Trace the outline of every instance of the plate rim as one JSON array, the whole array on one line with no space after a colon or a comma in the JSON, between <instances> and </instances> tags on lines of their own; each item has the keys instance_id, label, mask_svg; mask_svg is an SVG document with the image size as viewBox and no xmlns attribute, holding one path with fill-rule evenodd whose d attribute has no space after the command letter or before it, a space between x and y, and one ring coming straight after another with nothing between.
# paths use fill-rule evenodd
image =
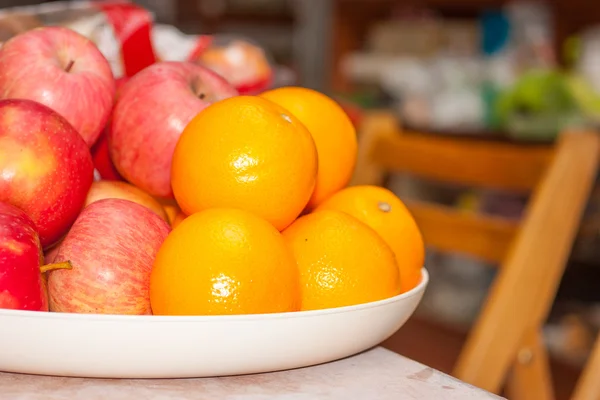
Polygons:
<instances>
[{"instance_id":1,"label":"plate rim","mask_svg":"<svg viewBox=\"0 0 600 400\"><path fill-rule=\"evenodd\" d=\"M421 280L418 285L406 292L380 300L354 305L315 310L254 314L183 316L145 315L124 315L114 314L80 313L52 312L24 310L0 309L0 317L14 317L59 320L82 321L111 322L118 322L155 323L160 322L164 323L203 322L234 322L264 320L268 320L312 317L350 312L380 307L392 303L415 296L424 291L429 282L429 274L426 268L421 267Z\"/></svg>"}]
</instances>

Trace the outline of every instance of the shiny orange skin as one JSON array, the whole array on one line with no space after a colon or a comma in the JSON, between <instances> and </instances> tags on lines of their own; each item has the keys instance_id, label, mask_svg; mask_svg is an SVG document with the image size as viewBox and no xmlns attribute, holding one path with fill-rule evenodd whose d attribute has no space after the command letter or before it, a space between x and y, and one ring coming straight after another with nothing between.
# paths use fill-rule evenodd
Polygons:
<instances>
[{"instance_id":1,"label":"shiny orange skin","mask_svg":"<svg viewBox=\"0 0 600 400\"><path fill-rule=\"evenodd\" d=\"M311 133L317 148L319 168L315 189L307 206L310 211L327 198L347 185L354 171L357 155L357 141L355 128L347 114L337 102L325 95L311 89L299 87L283 87L261 93L260 96L276 103L288 110L302 122Z\"/></svg>"},{"instance_id":2,"label":"shiny orange skin","mask_svg":"<svg viewBox=\"0 0 600 400\"><path fill-rule=\"evenodd\" d=\"M312 310L348 306L375 301L394 296L400 293L399 273L392 250L375 231L355 218L343 212L326 210L304 215L282 232L296 259L300 274L301 296L301 310Z\"/></svg>"},{"instance_id":3,"label":"shiny orange skin","mask_svg":"<svg viewBox=\"0 0 600 400\"><path fill-rule=\"evenodd\" d=\"M281 107L262 98L251 96L238 96L214 103L201 112L187 125L178 142L173 156L172 173L172 186L175 197L183 212L188 215L214 207L242 209L251 212L273 224L279 230L284 229L302 212L314 189L317 173L317 153L313 139L303 124Z\"/></svg>"},{"instance_id":4,"label":"shiny orange skin","mask_svg":"<svg viewBox=\"0 0 600 400\"><path fill-rule=\"evenodd\" d=\"M220 315L286 312L298 310L299 297L299 278L296 263L281 234L270 223L244 210L214 208L189 216L176 227L167 238L158 252L151 274L150 295L153 313L157 315Z\"/></svg>"},{"instance_id":5,"label":"shiny orange skin","mask_svg":"<svg viewBox=\"0 0 600 400\"><path fill-rule=\"evenodd\" d=\"M85 203L86 206L96 201L107 198L117 198L132 201L148 208L168 223L169 221L167 214L160 203L150 195L133 185L122 181L101 180L92 183L90 190L89 189Z\"/></svg>"},{"instance_id":6,"label":"shiny orange skin","mask_svg":"<svg viewBox=\"0 0 600 400\"><path fill-rule=\"evenodd\" d=\"M383 238L393 251L400 271L401 285L403 293L417 286L421 279L421 269L424 263L425 249L421 233L413 217L402 201L392 191L378 186L364 185L348 187L335 194L319 206L316 210L335 210L345 212L355 217L372 228Z\"/></svg>"}]
</instances>

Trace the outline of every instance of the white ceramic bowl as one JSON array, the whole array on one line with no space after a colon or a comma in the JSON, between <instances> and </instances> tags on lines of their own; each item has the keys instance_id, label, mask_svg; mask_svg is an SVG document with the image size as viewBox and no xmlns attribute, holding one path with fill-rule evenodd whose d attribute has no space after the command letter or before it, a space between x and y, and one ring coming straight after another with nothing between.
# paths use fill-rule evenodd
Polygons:
<instances>
[{"instance_id":1,"label":"white ceramic bowl","mask_svg":"<svg viewBox=\"0 0 600 400\"><path fill-rule=\"evenodd\" d=\"M125 378L170 378L219 376L267 372L308 366L331 361L353 355L377 345L395 333L413 313L420 301L428 282L428 272L423 268L421 284L410 291L389 299L358 305L324 310L258 315L184 317L99 315L33 312L29 311L0 310L0 371L63 376Z\"/></svg>"}]
</instances>

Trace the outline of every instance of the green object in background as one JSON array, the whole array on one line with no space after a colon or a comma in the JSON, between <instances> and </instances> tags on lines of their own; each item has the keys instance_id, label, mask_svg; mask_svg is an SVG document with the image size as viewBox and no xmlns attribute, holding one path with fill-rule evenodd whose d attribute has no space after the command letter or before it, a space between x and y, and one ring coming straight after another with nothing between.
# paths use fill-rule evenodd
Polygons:
<instances>
[{"instance_id":1,"label":"green object in background","mask_svg":"<svg viewBox=\"0 0 600 400\"><path fill-rule=\"evenodd\" d=\"M574 99L585 116L586 116L596 123L600 122L600 96L588 82L582 77L575 74L571 74L566 79L566 83Z\"/></svg>"},{"instance_id":2,"label":"green object in background","mask_svg":"<svg viewBox=\"0 0 600 400\"><path fill-rule=\"evenodd\" d=\"M496 99L492 121L496 128L506 130L511 137L529 140L552 140L565 126L580 122L578 108L563 73L556 70L531 70L521 76L515 85L499 94Z\"/></svg>"},{"instance_id":3,"label":"green object in background","mask_svg":"<svg viewBox=\"0 0 600 400\"><path fill-rule=\"evenodd\" d=\"M535 70L527 73L522 76L513 90L513 99L518 109L530 113L538 113L564 111L572 109L574 105L573 101L564 83L563 76L560 72L554 70L546 71Z\"/></svg>"}]
</instances>

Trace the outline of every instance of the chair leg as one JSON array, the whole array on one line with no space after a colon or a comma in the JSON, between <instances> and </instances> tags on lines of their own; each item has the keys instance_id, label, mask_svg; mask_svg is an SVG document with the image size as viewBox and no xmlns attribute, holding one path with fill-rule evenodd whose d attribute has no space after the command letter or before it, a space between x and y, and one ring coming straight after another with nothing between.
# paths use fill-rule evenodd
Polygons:
<instances>
[{"instance_id":1,"label":"chair leg","mask_svg":"<svg viewBox=\"0 0 600 400\"><path fill-rule=\"evenodd\" d=\"M596 341L594 348L589 358L585 368L575 388L572 398L572 400L596 400L600 399L600 379L598 379L600 374L600 335Z\"/></svg>"},{"instance_id":2,"label":"chair leg","mask_svg":"<svg viewBox=\"0 0 600 400\"><path fill-rule=\"evenodd\" d=\"M531 399L542 400L554 400L554 396L548 355L540 332L536 329L532 329L525 335L522 345L517 354L517 358L513 365L509 374L506 386L507 396L512 400L527 400Z\"/></svg>"}]
</instances>

